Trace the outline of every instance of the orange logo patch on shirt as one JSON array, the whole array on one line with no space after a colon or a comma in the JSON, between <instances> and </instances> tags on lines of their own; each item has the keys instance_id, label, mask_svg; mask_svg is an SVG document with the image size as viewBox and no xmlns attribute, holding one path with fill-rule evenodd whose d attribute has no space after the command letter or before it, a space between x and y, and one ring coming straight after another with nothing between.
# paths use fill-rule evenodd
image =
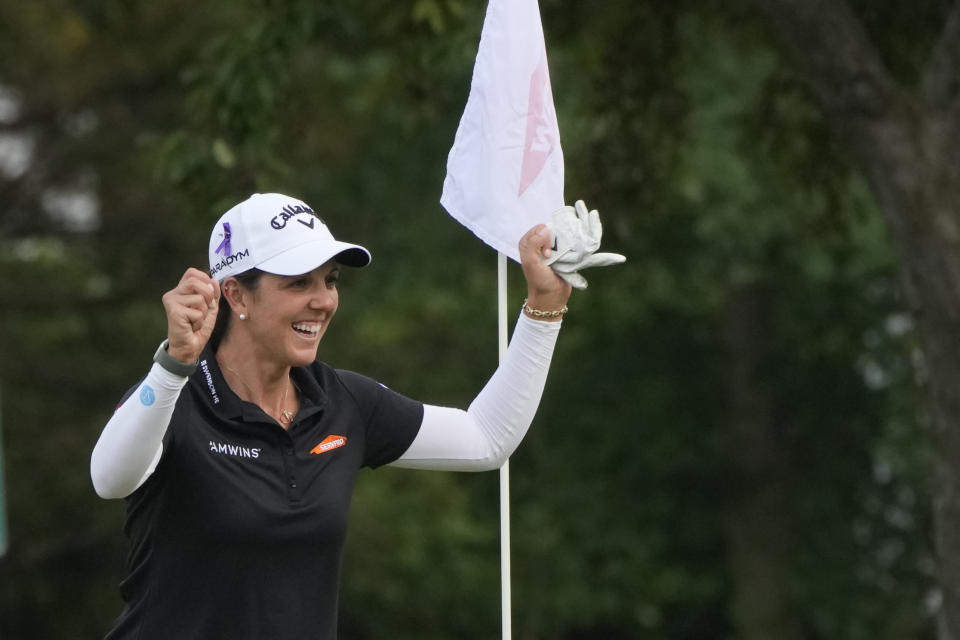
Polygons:
<instances>
[{"instance_id":1,"label":"orange logo patch on shirt","mask_svg":"<svg viewBox=\"0 0 960 640\"><path fill-rule=\"evenodd\" d=\"M347 440L346 436L334 435L328 436L311 450L309 454L314 454L318 455L343 446L346 444Z\"/></svg>"}]
</instances>

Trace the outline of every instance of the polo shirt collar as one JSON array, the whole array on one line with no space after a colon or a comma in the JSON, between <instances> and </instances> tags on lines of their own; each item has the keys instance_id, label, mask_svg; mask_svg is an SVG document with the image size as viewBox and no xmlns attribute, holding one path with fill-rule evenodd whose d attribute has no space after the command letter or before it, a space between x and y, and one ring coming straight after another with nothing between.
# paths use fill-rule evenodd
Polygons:
<instances>
[{"instance_id":1,"label":"polo shirt collar","mask_svg":"<svg viewBox=\"0 0 960 640\"><path fill-rule=\"evenodd\" d=\"M214 409L231 419L239 419L245 422L262 422L264 413L252 403L241 400L227 383L212 348L208 345L203 351L200 357L200 365L193 379L195 383L201 387L201 394ZM327 400L327 394L307 367L292 367L291 378L300 393L300 407L297 417L298 421L322 410Z\"/></svg>"}]
</instances>

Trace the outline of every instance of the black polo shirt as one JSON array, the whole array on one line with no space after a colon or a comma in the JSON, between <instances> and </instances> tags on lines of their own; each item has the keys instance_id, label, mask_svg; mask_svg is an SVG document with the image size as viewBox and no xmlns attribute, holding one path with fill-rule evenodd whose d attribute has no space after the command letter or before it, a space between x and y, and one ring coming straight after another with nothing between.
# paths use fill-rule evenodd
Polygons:
<instances>
[{"instance_id":1,"label":"black polo shirt","mask_svg":"<svg viewBox=\"0 0 960 640\"><path fill-rule=\"evenodd\" d=\"M227 385L209 348L179 397L165 438L162 457L152 476L128 498L125 531L130 543L128 574L119 588L126 605L107 638L111 640L213 640L330 640L336 638L339 577L350 501L358 469L393 462L410 446L422 421L423 405L394 392L367 377L318 363L291 371L291 376L300 391L301 408L287 431L255 405L239 399Z\"/></svg>"}]
</instances>

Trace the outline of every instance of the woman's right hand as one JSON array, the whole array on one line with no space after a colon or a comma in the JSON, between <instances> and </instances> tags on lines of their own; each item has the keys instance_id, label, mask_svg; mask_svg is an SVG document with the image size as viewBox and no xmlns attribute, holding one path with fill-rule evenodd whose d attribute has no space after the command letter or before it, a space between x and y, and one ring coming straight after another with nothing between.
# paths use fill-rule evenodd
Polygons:
<instances>
[{"instance_id":1,"label":"woman's right hand","mask_svg":"<svg viewBox=\"0 0 960 640\"><path fill-rule=\"evenodd\" d=\"M196 361L210 337L216 321L220 296L219 282L210 277L207 273L191 267L187 269L176 287L163 295L162 299L167 317L168 354L179 362L192 362Z\"/></svg>"}]
</instances>

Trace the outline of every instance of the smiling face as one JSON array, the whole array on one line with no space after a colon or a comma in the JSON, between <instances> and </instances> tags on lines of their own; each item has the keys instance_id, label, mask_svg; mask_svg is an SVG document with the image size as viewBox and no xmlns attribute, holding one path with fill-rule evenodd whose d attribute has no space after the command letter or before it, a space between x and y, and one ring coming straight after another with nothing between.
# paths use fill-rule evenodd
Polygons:
<instances>
[{"instance_id":1,"label":"smiling face","mask_svg":"<svg viewBox=\"0 0 960 640\"><path fill-rule=\"evenodd\" d=\"M228 294L235 313L244 313L248 319L234 321L231 331L243 336L254 357L263 362L270 362L279 366L305 366L316 360L319 343L338 307L339 300L337 286L340 270L336 262L330 261L310 272L297 276L281 276L265 273L254 290L243 289L239 285Z\"/></svg>"}]
</instances>

